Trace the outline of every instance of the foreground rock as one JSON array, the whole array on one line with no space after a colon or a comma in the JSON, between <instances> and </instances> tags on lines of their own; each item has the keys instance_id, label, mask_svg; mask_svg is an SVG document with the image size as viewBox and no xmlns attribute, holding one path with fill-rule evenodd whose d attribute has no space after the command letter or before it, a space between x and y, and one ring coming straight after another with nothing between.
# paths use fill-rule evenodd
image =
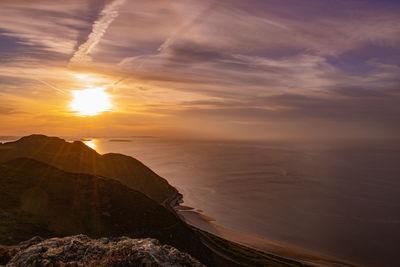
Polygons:
<instances>
[{"instance_id":1,"label":"foreground rock","mask_svg":"<svg viewBox=\"0 0 400 267\"><path fill-rule=\"evenodd\" d=\"M187 254L181 252L175 248L167 245L162 245L155 239L133 239L126 237L111 238L91 239L84 235L79 235L63 238L53 238L45 240L36 237L26 242L22 242L16 247L9 250L13 257L5 266L172 266L205 266Z\"/></svg>"}]
</instances>

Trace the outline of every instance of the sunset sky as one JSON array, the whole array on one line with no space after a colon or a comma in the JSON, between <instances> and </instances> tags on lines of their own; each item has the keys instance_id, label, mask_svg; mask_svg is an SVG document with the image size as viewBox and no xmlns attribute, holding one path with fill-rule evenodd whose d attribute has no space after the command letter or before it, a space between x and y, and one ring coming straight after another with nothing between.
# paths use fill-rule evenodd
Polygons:
<instances>
[{"instance_id":1,"label":"sunset sky","mask_svg":"<svg viewBox=\"0 0 400 267\"><path fill-rule=\"evenodd\" d=\"M156 136L260 139L277 138L342 138L397 137L400 133L400 0L223 0L219 1L179 0L0 0L0 135L24 135L34 133L68 136L119 136L152 135Z\"/></svg>"}]
</instances>

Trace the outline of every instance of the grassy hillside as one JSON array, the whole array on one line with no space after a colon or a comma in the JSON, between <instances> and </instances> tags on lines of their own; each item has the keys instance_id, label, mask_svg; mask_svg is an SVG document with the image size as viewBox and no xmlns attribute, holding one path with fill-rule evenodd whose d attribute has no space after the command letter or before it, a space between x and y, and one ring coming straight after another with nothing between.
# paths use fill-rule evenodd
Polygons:
<instances>
[{"instance_id":1,"label":"grassy hillside","mask_svg":"<svg viewBox=\"0 0 400 267\"><path fill-rule=\"evenodd\" d=\"M202 245L201 241L191 229L165 208L141 193L125 186L116 180L85 174L69 173L35 160L26 158L19 158L0 165L0 244L14 244L37 235L44 237L63 236L79 234L85 234L91 237L130 236L131 237L151 237L159 239L163 243L169 244L189 253L207 264L213 265L210 251Z\"/></svg>"},{"instance_id":2,"label":"grassy hillside","mask_svg":"<svg viewBox=\"0 0 400 267\"><path fill-rule=\"evenodd\" d=\"M23 157L35 159L68 172L79 173L84 173L103 176L117 180L129 187L143 193L152 199L160 203L177 193L176 189L169 185L167 181L156 174L150 169L137 160L131 157L115 153L102 155L85 145L79 141L71 143L56 137L49 137L42 135L31 135L14 142L0 144L0 162L4 162Z\"/></svg>"}]
</instances>

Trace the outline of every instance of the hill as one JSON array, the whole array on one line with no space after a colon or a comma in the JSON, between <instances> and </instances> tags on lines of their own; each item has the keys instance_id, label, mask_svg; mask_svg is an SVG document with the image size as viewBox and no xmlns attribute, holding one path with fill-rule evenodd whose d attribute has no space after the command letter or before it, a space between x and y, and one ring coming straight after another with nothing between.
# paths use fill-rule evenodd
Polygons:
<instances>
[{"instance_id":1,"label":"hill","mask_svg":"<svg viewBox=\"0 0 400 267\"><path fill-rule=\"evenodd\" d=\"M113 179L86 174L66 172L42 162L27 158L18 158L0 165L0 244L12 245L37 235L44 237L60 237L79 234L85 234L94 238L124 236L139 238L156 238L164 244L168 244L192 255L207 264L212 265L212 254L201 242L198 236L189 227L170 211L142 193L134 190Z\"/></svg>"},{"instance_id":2,"label":"hill","mask_svg":"<svg viewBox=\"0 0 400 267\"><path fill-rule=\"evenodd\" d=\"M115 179L135 190L142 192L150 198L160 203L178 194L177 190L169 184L166 180L159 176L139 161L131 157L120 154L113 153L101 155L80 141L76 141L71 143L56 137L49 137L42 135L31 135L22 138L14 142L0 144L0 163L9 161L21 157L34 159L68 172L77 173L83 173Z\"/></svg>"}]
</instances>

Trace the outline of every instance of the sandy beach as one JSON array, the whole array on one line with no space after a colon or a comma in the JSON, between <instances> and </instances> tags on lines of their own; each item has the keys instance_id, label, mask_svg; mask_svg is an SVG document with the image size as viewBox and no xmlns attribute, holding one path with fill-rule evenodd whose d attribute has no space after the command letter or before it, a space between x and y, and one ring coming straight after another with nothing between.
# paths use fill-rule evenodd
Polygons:
<instances>
[{"instance_id":1,"label":"sandy beach","mask_svg":"<svg viewBox=\"0 0 400 267\"><path fill-rule=\"evenodd\" d=\"M189 207L183 206L177 206L175 209L179 215L186 223L199 229L236 243L267 253L298 261L313 266L359 266L355 264L330 257L281 242L270 240L266 238L241 232L225 228L213 222L215 219L204 214L200 213Z\"/></svg>"}]
</instances>

